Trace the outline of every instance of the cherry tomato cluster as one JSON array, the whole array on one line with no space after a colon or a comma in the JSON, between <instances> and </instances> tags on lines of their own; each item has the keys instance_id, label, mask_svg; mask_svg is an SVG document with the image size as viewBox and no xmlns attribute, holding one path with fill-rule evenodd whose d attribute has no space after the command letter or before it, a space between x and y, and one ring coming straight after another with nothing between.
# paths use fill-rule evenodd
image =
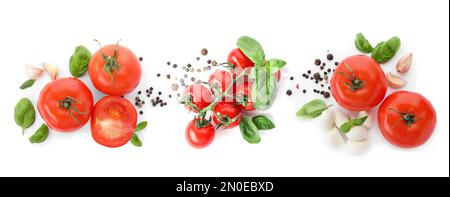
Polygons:
<instances>
[{"instance_id":1,"label":"cherry tomato cluster","mask_svg":"<svg viewBox=\"0 0 450 197\"><path fill-rule=\"evenodd\" d=\"M94 105L92 93L86 85L81 81L75 78L60 78L53 81L46 85L41 91L38 101L38 109L40 114L49 127L55 130L63 132L69 132L74 131L84 126L91 117L91 134L95 141L102 145L109 147L117 147L121 146L129 141L133 134L137 124L137 114L135 109L129 101L119 96L131 92L138 84L141 77L141 66L138 59L131 50L125 47L117 45L108 45L99 49L91 58L88 65L88 71L91 82L99 91L109 95L102 98Z\"/></svg>"},{"instance_id":2,"label":"cherry tomato cluster","mask_svg":"<svg viewBox=\"0 0 450 197\"><path fill-rule=\"evenodd\" d=\"M239 125L244 111L251 111L255 110L251 95L253 83L248 76L250 69L256 65L237 47L229 53L225 70L217 70L211 74L207 84L194 84L187 87L183 94L183 98L182 102L188 110L197 113L196 117L186 126L186 138L190 145L196 148L202 148L207 146L213 141L216 129L228 129L233 128ZM278 80L280 76L279 71L276 75Z\"/></svg>"}]
</instances>

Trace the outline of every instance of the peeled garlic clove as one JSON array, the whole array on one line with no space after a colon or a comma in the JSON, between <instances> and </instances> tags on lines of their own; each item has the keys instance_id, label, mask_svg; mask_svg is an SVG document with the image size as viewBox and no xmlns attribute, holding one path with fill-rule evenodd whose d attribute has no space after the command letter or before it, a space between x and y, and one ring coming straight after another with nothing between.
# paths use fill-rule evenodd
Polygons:
<instances>
[{"instance_id":1,"label":"peeled garlic clove","mask_svg":"<svg viewBox=\"0 0 450 197\"><path fill-rule=\"evenodd\" d=\"M56 66L52 64L47 63L43 63L43 67L45 71L49 74L52 80L55 80L58 74L58 70Z\"/></svg>"},{"instance_id":2,"label":"peeled garlic clove","mask_svg":"<svg viewBox=\"0 0 450 197\"><path fill-rule=\"evenodd\" d=\"M394 75L390 72L386 74L386 79L387 77L389 87L396 89L404 87L406 85L406 81L399 77Z\"/></svg>"},{"instance_id":3,"label":"peeled garlic clove","mask_svg":"<svg viewBox=\"0 0 450 197\"><path fill-rule=\"evenodd\" d=\"M346 133L346 136L349 140L354 141L358 141L366 139L369 135L369 131L365 127L361 126L353 126L350 130L350 131Z\"/></svg>"},{"instance_id":4,"label":"peeled garlic clove","mask_svg":"<svg viewBox=\"0 0 450 197\"><path fill-rule=\"evenodd\" d=\"M326 140L329 145L336 148L342 146L345 142L344 138L341 134L339 130L335 127L334 127L326 133Z\"/></svg>"},{"instance_id":5,"label":"peeled garlic clove","mask_svg":"<svg viewBox=\"0 0 450 197\"><path fill-rule=\"evenodd\" d=\"M397 72L402 73L407 73L410 68L412 64L412 53L409 53L401 58L398 62L396 66L396 68Z\"/></svg>"},{"instance_id":6,"label":"peeled garlic clove","mask_svg":"<svg viewBox=\"0 0 450 197\"><path fill-rule=\"evenodd\" d=\"M343 124L349 121L349 119L347 115L343 112L340 110L336 110L334 114L335 116L334 115L335 119L334 117L335 124L338 128Z\"/></svg>"},{"instance_id":7,"label":"peeled garlic clove","mask_svg":"<svg viewBox=\"0 0 450 197\"><path fill-rule=\"evenodd\" d=\"M25 72L27 76L29 79L33 79L35 80L41 76L42 76L42 75L44 71L43 69L39 68L29 64L26 64L25 67Z\"/></svg>"},{"instance_id":8,"label":"peeled garlic clove","mask_svg":"<svg viewBox=\"0 0 450 197\"><path fill-rule=\"evenodd\" d=\"M364 117L367 116L366 120L364 122L361 126L363 126L367 128L368 129L370 129L372 127L373 123L373 118L371 114L366 111L360 111L358 114L358 118Z\"/></svg>"},{"instance_id":9,"label":"peeled garlic clove","mask_svg":"<svg viewBox=\"0 0 450 197\"><path fill-rule=\"evenodd\" d=\"M369 148L369 142L366 138L366 140L358 141L350 141L352 140L347 141L347 147L350 153L354 155L359 155L363 154L367 152Z\"/></svg>"},{"instance_id":10,"label":"peeled garlic clove","mask_svg":"<svg viewBox=\"0 0 450 197\"><path fill-rule=\"evenodd\" d=\"M330 108L326 110L322 112L322 113L319 117L319 121L323 127L327 130L331 129L334 125L334 111Z\"/></svg>"}]
</instances>

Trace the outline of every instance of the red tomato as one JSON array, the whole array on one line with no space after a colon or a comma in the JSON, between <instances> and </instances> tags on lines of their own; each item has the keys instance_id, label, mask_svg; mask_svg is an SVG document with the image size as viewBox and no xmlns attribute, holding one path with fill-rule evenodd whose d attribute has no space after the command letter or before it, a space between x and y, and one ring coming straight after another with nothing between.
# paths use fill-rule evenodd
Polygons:
<instances>
[{"instance_id":1,"label":"red tomato","mask_svg":"<svg viewBox=\"0 0 450 197\"><path fill-rule=\"evenodd\" d=\"M361 111L371 109L380 103L383 99L387 90L387 80L383 71L378 63L370 57L363 55L358 55L356 56L352 56L344 59L336 69L331 79L331 92L337 103L348 110L357 111Z\"/></svg>"},{"instance_id":2,"label":"red tomato","mask_svg":"<svg viewBox=\"0 0 450 197\"><path fill-rule=\"evenodd\" d=\"M192 147L197 148L203 148L207 146L213 141L215 134L215 130L213 126L209 123L205 124L207 125L202 125L195 120L191 120L193 121L190 121L186 128L186 138L188 142Z\"/></svg>"},{"instance_id":3,"label":"red tomato","mask_svg":"<svg viewBox=\"0 0 450 197\"><path fill-rule=\"evenodd\" d=\"M241 105L243 109L247 111L251 111L255 110L251 96L251 95L253 84L252 82L245 82L240 84L237 87L236 94L237 98L242 99L238 101L243 104L241 104ZM246 99L247 105L244 106L245 101Z\"/></svg>"},{"instance_id":4,"label":"red tomato","mask_svg":"<svg viewBox=\"0 0 450 197\"><path fill-rule=\"evenodd\" d=\"M109 147L118 147L123 145L129 141L133 134L137 124L137 114L135 109L131 103L127 100L121 97L117 96L106 96L97 102L94 107L92 114L91 125L91 132L92 136L96 142L104 146Z\"/></svg>"},{"instance_id":5,"label":"red tomato","mask_svg":"<svg viewBox=\"0 0 450 197\"><path fill-rule=\"evenodd\" d=\"M213 115L213 120L216 125L221 125L220 128L222 129L229 128L233 128L239 125L241 118L242 115L241 110L242 112L241 106L236 103L226 102L219 102L214 106L213 110L215 114L220 117L215 117L217 116Z\"/></svg>"},{"instance_id":6,"label":"red tomato","mask_svg":"<svg viewBox=\"0 0 450 197\"><path fill-rule=\"evenodd\" d=\"M407 148L416 147L426 142L432 134L436 124L436 113L431 103L423 96L417 93L405 91L397 91L388 96L379 107L378 114L378 124L383 135L389 142L397 146Z\"/></svg>"},{"instance_id":7,"label":"red tomato","mask_svg":"<svg viewBox=\"0 0 450 197\"><path fill-rule=\"evenodd\" d=\"M228 56L228 62L235 66L236 68L241 69L252 67L255 65L239 48L236 48L231 51Z\"/></svg>"},{"instance_id":8,"label":"red tomato","mask_svg":"<svg viewBox=\"0 0 450 197\"><path fill-rule=\"evenodd\" d=\"M64 132L69 132L81 128L89 119L93 103L93 97L91 92L87 86L81 81L75 78L59 78L49 83L41 90L38 101L38 110L41 116L50 128Z\"/></svg>"},{"instance_id":9,"label":"red tomato","mask_svg":"<svg viewBox=\"0 0 450 197\"><path fill-rule=\"evenodd\" d=\"M227 71L223 70L217 70L211 74L208 83L212 86L216 86L221 93L224 93L229 86L233 83L233 80L235 76L235 74L231 74ZM232 102L236 101L229 96L234 95L236 90L235 86L234 84L231 88L227 93L228 96L224 97L224 101Z\"/></svg>"},{"instance_id":10,"label":"red tomato","mask_svg":"<svg viewBox=\"0 0 450 197\"><path fill-rule=\"evenodd\" d=\"M209 105L212 101L212 96L210 90L204 86L200 84L192 84L186 88L183 94L183 102L188 110L193 112L197 112L203 109Z\"/></svg>"},{"instance_id":11,"label":"red tomato","mask_svg":"<svg viewBox=\"0 0 450 197\"><path fill-rule=\"evenodd\" d=\"M94 86L100 91L106 94L119 96L131 92L138 85L141 78L141 66L139 61L135 54L129 49L123 46L117 45L107 45L96 52L90 60L88 68L89 76ZM115 52L117 48L117 54Z\"/></svg>"}]
</instances>

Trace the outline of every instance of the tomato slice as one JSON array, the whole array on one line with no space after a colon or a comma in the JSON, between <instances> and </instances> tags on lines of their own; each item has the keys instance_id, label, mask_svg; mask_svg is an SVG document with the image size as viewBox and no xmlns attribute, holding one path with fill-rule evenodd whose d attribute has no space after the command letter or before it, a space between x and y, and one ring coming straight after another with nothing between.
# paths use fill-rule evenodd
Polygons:
<instances>
[{"instance_id":1,"label":"tomato slice","mask_svg":"<svg viewBox=\"0 0 450 197\"><path fill-rule=\"evenodd\" d=\"M96 142L104 146L109 147L118 147L123 145L128 142L133 134L136 127L137 121L137 114L135 109L131 103L127 100L118 96L106 96L97 102L94 107L92 114L91 125L91 132L92 136Z\"/></svg>"}]
</instances>

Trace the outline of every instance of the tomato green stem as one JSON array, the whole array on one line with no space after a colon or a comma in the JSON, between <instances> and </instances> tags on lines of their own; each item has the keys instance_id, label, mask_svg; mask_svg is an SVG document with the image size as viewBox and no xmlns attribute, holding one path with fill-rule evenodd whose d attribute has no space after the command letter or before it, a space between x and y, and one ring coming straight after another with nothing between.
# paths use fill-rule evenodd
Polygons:
<instances>
[{"instance_id":1,"label":"tomato green stem","mask_svg":"<svg viewBox=\"0 0 450 197\"><path fill-rule=\"evenodd\" d=\"M355 91L364 87L365 85L365 81L361 80L357 78L356 77L354 72L345 62L344 64L348 70L351 74L351 76L344 72L337 72L337 74L343 74L350 82L351 83L345 82L344 83L345 85L352 90Z\"/></svg>"},{"instance_id":2,"label":"tomato green stem","mask_svg":"<svg viewBox=\"0 0 450 197\"><path fill-rule=\"evenodd\" d=\"M391 110L400 115L401 115L401 119L399 120L403 120L407 126L409 126L416 122L417 119L416 118L414 114L410 113L412 111L410 110L407 112L401 112L393 108L388 108Z\"/></svg>"},{"instance_id":3,"label":"tomato green stem","mask_svg":"<svg viewBox=\"0 0 450 197\"><path fill-rule=\"evenodd\" d=\"M83 112L79 111L75 106L72 105L82 103L73 97L67 96L62 100L58 100L57 103L57 107L63 108L67 110L68 113L71 117L76 123L76 124L80 124L76 117L74 115L72 111L73 111L78 114L85 115L89 113L87 112Z\"/></svg>"},{"instance_id":4,"label":"tomato green stem","mask_svg":"<svg viewBox=\"0 0 450 197\"><path fill-rule=\"evenodd\" d=\"M114 51L113 57L109 56L106 55L103 50L102 47L101 43L97 40L95 39L94 41L98 43L100 47L100 50L102 54L102 56L105 62L104 67L105 71L108 73L111 78L111 79L114 84L114 79L121 66L120 65L117 60L117 50L119 45L120 39L117 42Z\"/></svg>"}]
</instances>

